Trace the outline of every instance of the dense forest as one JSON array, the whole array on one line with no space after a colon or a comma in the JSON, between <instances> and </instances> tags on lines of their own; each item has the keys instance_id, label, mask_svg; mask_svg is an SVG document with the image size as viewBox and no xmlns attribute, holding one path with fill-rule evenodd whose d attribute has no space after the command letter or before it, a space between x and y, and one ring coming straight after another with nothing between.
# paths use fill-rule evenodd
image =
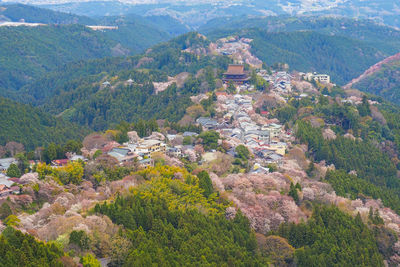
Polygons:
<instances>
[{"instance_id":1,"label":"dense forest","mask_svg":"<svg viewBox=\"0 0 400 267\"><path fill-rule=\"evenodd\" d=\"M64 256L64 252L54 244L46 244L42 242L38 242L34 237L28 234L24 234L10 226L3 230L0 236L0 253L3 257L0 257L0 266L49 266L66 266L62 263L67 263L67 261L63 262L61 258Z\"/></svg>"},{"instance_id":2,"label":"dense forest","mask_svg":"<svg viewBox=\"0 0 400 267\"><path fill-rule=\"evenodd\" d=\"M186 265L251 266L264 266L269 260L256 252L257 245L254 233L250 230L248 219L238 212L233 220L227 220L223 214L225 206L214 193L205 198L204 194L207 183L200 181L208 177L196 177L182 170L166 166L146 170L139 173L143 178L150 180L132 190L128 196L124 197L118 196L113 203L108 204L96 205L95 211L105 214L111 218L115 223L123 225L127 231L127 235L132 242L132 246L125 257L113 262L113 266L127 266L170 265L182 266ZM178 171L183 171L183 180L173 179L174 175Z\"/></svg>"},{"instance_id":3,"label":"dense forest","mask_svg":"<svg viewBox=\"0 0 400 267\"><path fill-rule=\"evenodd\" d=\"M293 224L281 224L278 234L288 239L289 243L296 248L295 255L296 262L298 266L383 266L383 260L379 252L373 233L362 221L360 215L353 217L342 212L336 207L323 207L315 207L312 217L307 223Z\"/></svg>"},{"instance_id":4,"label":"dense forest","mask_svg":"<svg viewBox=\"0 0 400 267\"><path fill-rule=\"evenodd\" d=\"M22 143L28 151L40 146L46 146L52 142L62 144L71 139L82 139L89 131L87 128L65 121L60 118L56 118L45 112L31 106L13 102L4 98L0 98L0 123L1 127L0 136L0 145L3 145L8 142L13 141Z\"/></svg>"},{"instance_id":5,"label":"dense forest","mask_svg":"<svg viewBox=\"0 0 400 267\"><path fill-rule=\"evenodd\" d=\"M68 120L89 126L96 130L103 130L113 124L123 121L133 122L143 119L158 118L176 122L182 118L186 109L191 103L190 96L215 89L215 82L230 62L230 58L219 56L204 56L198 57L193 54L181 51L187 48L198 47L203 47L208 41L194 33L190 33L176 38L167 43L156 46L144 57L136 57L98 60L84 64L73 64L62 72L53 73L31 86L25 87L36 99L32 103L43 104L45 110L54 114L60 114ZM186 71L189 76L184 85L171 84L165 91L156 94L152 82L167 82L167 76L173 76ZM43 90L43 84L53 85L53 90ZM204 68L208 70L202 75L196 75L199 70ZM112 81L108 87L101 84L104 80ZM133 80L130 85L125 82L129 79ZM130 65L133 70L126 70ZM219 70L215 74L214 69ZM140 68L136 67L140 63Z\"/></svg>"},{"instance_id":6,"label":"dense forest","mask_svg":"<svg viewBox=\"0 0 400 267\"><path fill-rule=\"evenodd\" d=\"M306 32L302 31L298 32L280 33L270 33L260 30L243 30L239 34L245 37L253 38L252 47L254 54L269 65L279 62L289 63L289 68L305 72L309 71L321 73L326 73L331 75L333 81L339 84L343 84L358 76L367 68L384 58L385 54L380 51L373 46L361 41L339 36L330 36L310 31Z\"/></svg>"},{"instance_id":7,"label":"dense forest","mask_svg":"<svg viewBox=\"0 0 400 267\"><path fill-rule=\"evenodd\" d=\"M159 16L143 17L131 14L127 16L106 17L99 19L99 23L105 25L113 25L118 26L118 30L108 31L104 32L105 36L120 43L124 47L129 49L133 53L140 53L144 51L148 48L157 44L168 40L181 34L183 34L189 31L186 27L177 20L167 16Z\"/></svg>"},{"instance_id":8,"label":"dense forest","mask_svg":"<svg viewBox=\"0 0 400 267\"><path fill-rule=\"evenodd\" d=\"M77 25L63 25L59 26L21 27L0 27L0 91L3 96L7 96L6 91L18 90L19 88L49 71L54 70L69 62L86 59L103 57L112 55L112 47L117 46L116 42L106 38L101 34L83 26Z\"/></svg>"}]
</instances>

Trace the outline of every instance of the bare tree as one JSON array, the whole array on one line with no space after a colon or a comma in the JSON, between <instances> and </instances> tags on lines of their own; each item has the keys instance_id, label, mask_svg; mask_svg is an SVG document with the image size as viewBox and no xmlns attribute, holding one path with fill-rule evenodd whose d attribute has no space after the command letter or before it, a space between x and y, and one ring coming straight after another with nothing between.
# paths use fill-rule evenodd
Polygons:
<instances>
[{"instance_id":1,"label":"bare tree","mask_svg":"<svg viewBox=\"0 0 400 267\"><path fill-rule=\"evenodd\" d=\"M11 156L13 157L18 153L20 153L24 151L24 147L23 144L17 142L11 141L13 142L8 142L5 146L6 150L10 152Z\"/></svg>"},{"instance_id":2,"label":"bare tree","mask_svg":"<svg viewBox=\"0 0 400 267\"><path fill-rule=\"evenodd\" d=\"M40 160L38 161L42 161L42 159L44 148L42 147L37 147L34 152L35 154L35 158L38 159Z\"/></svg>"},{"instance_id":3,"label":"bare tree","mask_svg":"<svg viewBox=\"0 0 400 267\"><path fill-rule=\"evenodd\" d=\"M4 157L7 152L4 146L0 146L0 158Z\"/></svg>"},{"instance_id":4,"label":"bare tree","mask_svg":"<svg viewBox=\"0 0 400 267\"><path fill-rule=\"evenodd\" d=\"M96 133L94 133L85 137L83 141L83 145L86 149L90 150L95 148L97 149L101 149L107 142L108 144L108 140L101 135Z\"/></svg>"}]
</instances>

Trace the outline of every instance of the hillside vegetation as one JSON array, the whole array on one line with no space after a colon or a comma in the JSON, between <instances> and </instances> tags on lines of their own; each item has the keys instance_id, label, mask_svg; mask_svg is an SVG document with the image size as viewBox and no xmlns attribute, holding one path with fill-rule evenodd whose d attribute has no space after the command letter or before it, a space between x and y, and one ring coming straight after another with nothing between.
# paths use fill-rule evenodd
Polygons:
<instances>
[{"instance_id":1,"label":"hillside vegetation","mask_svg":"<svg viewBox=\"0 0 400 267\"><path fill-rule=\"evenodd\" d=\"M400 104L400 60L396 60L383 65L379 69L372 74L362 79L357 83L352 86L352 87L360 90L365 92L381 96L387 100L392 102L396 104Z\"/></svg>"},{"instance_id":2,"label":"hillside vegetation","mask_svg":"<svg viewBox=\"0 0 400 267\"><path fill-rule=\"evenodd\" d=\"M68 120L92 127L97 130L101 130L113 124L123 121L133 122L142 119L156 118L177 121L183 117L186 108L192 103L189 97L195 94L215 89L215 83L217 79L226 68L231 59L221 56L198 56L182 51L187 48L206 47L210 42L195 33L190 33L156 46L148 54L122 58L108 58L69 64L63 67L59 71L48 73L36 82L28 85L21 89L14 97L19 101L42 106L44 110L54 115L59 114ZM172 83L165 91L156 93L152 82L167 82L168 76L172 77L187 71L187 80L185 84L178 87ZM202 69L208 70L201 75L195 76ZM104 81L110 81L110 86L103 86ZM126 83L128 79L133 79L132 85ZM214 74L214 69L219 71Z\"/></svg>"},{"instance_id":3,"label":"hillside vegetation","mask_svg":"<svg viewBox=\"0 0 400 267\"><path fill-rule=\"evenodd\" d=\"M64 26L17 27L0 27L0 86L2 93L5 90L16 90L27 83L37 78L47 72L62 66L68 62L93 58L109 56L113 54L112 48L118 43L109 39L105 38L102 34L80 25L66 25Z\"/></svg>"},{"instance_id":4,"label":"hillside vegetation","mask_svg":"<svg viewBox=\"0 0 400 267\"><path fill-rule=\"evenodd\" d=\"M96 24L96 20L88 17L71 14L64 13L27 5L19 4L12 4L8 5L0 5L0 18L3 20L17 22L22 20L26 22L34 23L53 24L75 24L92 25Z\"/></svg>"},{"instance_id":5,"label":"hillside vegetation","mask_svg":"<svg viewBox=\"0 0 400 267\"><path fill-rule=\"evenodd\" d=\"M302 32L304 31L284 33L271 33L260 30L255 29L251 30L243 30L239 32L239 35L244 37L253 38L252 47L254 54L269 65L280 62L288 63L291 69L305 72L309 71L330 74L334 83L342 84L361 74L366 68L384 58L384 54L374 47L363 42L351 39L346 37L330 36L310 31Z\"/></svg>"},{"instance_id":6,"label":"hillside vegetation","mask_svg":"<svg viewBox=\"0 0 400 267\"><path fill-rule=\"evenodd\" d=\"M0 123L1 127L0 136L0 145L3 145L8 142L15 141L24 144L25 148L31 150L39 146L46 146L52 142L62 144L71 139L82 139L89 131L84 127L64 121L60 118L56 118L47 113L28 105L16 103L4 98L0 98Z\"/></svg>"},{"instance_id":7,"label":"hillside vegetation","mask_svg":"<svg viewBox=\"0 0 400 267\"><path fill-rule=\"evenodd\" d=\"M178 21L166 16L155 16L147 19L137 15L129 15L122 17L107 17L94 19L25 5L8 5L0 7L0 20L17 21L23 20L27 22L43 23L50 25L37 27L0 27L0 95L12 98L16 91L26 84L33 82L38 78L47 73L62 68L65 64L78 61L99 58L130 55L141 53L151 46L168 40L175 36L186 32L187 28ZM117 26L119 29L100 31L94 31L82 25L100 25Z\"/></svg>"},{"instance_id":8,"label":"hillside vegetation","mask_svg":"<svg viewBox=\"0 0 400 267\"><path fill-rule=\"evenodd\" d=\"M68 73L61 73L49 77L48 84L57 84L56 80L58 76L75 77L76 73L81 73L80 77L68 79L60 83L50 95L44 101L38 98L39 103L43 103L44 109L55 114L62 113L63 117L75 122L92 127L97 130L102 130L114 123L122 121L134 122L143 119L155 118L176 121L180 120L183 116L187 107L192 103L189 96L215 89L215 76L212 69L217 68L220 74L227 66L230 61L227 57L213 56L203 56L199 57L181 50L189 47L204 46L205 40L193 32L175 39L167 43L154 47L151 52L145 55L124 59L97 61L94 69L89 68L91 72L85 73L86 68L70 69ZM166 82L168 76L174 76L183 72L188 72L188 78L182 87L172 84L165 90L156 94L155 89L152 82ZM203 75L195 76L199 70L204 68L208 69L208 73L213 73L209 76ZM107 79L112 82L110 86L104 87L101 82ZM134 80L133 84L125 84L128 79ZM40 91L31 95L41 95ZM108 63L106 68L98 68L105 65ZM37 89L42 89L39 85Z\"/></svg>"}]
</instances>

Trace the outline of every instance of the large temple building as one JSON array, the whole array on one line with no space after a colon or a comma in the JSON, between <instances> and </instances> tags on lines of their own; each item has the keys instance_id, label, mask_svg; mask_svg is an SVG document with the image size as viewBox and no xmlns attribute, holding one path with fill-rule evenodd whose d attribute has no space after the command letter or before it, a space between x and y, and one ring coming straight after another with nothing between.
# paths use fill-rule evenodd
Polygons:
<instances>
[{"instance_id":1,"label":"large temple building","mask_svg":"<svg viewBox=\"0 0 400 267\"><path fill-rule=\"evenodd\" d=\"M242 84L246 82L250 79L247 72L244 69L244 65L232 64L228 66L227 73L226 71L223 75L223 82L226 83L233 82L237 84Z\"/></svg>"}]
</instances>

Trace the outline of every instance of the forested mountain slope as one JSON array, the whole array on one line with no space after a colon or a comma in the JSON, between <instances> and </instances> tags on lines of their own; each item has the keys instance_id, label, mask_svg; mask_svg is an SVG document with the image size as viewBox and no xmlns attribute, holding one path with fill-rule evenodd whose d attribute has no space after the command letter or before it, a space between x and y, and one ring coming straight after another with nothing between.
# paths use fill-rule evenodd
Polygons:
<instances>
[{"instance_id":1,"label":"forested mountain slope","mask_svg":"<svg viewBox=\"0 0 400 267\"><path fill-rule=\"evenodd\" d=\"M4 90L16 90L25 84L37 78L46 72L54 70L68 62L99 57L110 56L114 54L113 49L118 43L105 37L100 33L80 25L64 25L62 26L17 27L0 27L0 91L4 95Z\"/></svg>"},{"instance_id":2,"label":"forested mountain slope","mask_svg":"<svg viewBox=\"0 0 400 267\"><path fill-rule=\"evenodd\" d=\"M28 85L21 90L21 94L32 97L30 98L20 96L19 101L26 101L40 105L47 111L53 114L60 114L69 120L101 130L113 123L124 121L132 122L141 119L159 118L174 121L181 119L186 109L191 103L189 96L215 89L215 83L230 61L229 57L209 55L196 55L182 50L189 48L203 48L208 46L209 41L195 32L177 37L169 42L155 46L146 54L123 58L109 58L71 64L57 72L50 73L35 83ZM163 92L156 92L153 82L168 82L168 76L173 77L181 73L185 76L185 85L176 86L171 83ZM102 84L108 81L109 85ZM131 79L131 84L126 82Z\"/></svg>"},{"instance_id":3,"label":"forested mountain slope","mask_svg":"<svg viewBox=\"0 0 400 267\"><path fill-rule=\"evenodd\" d=\"M0 21L10 21L17 22L22 20L26 22L32 23L55 24L75 24L92 25L96 24L96 20L88 17L71 14L64 13L38 7L20 4L12 4L8 5L0 5Z\"/></svg>"},{"instance_id":4,"label":"forested mountain slope","mask_svg":"<svg viewBox=\"0 0 400 267\"><path fill-rule=\"evenodd\" d=\"M371 67L359 77L347 85L345 86L348 88L355 88L365 92L381 96L387 100L392 102L396 104L400 104L400 53L399 53L380 62Z\"/></svg>"},{"instance_id":5,"label":"forested mountain slope","mask_svg":"<svg viewBox=\"0 0 400 267\"><path fill-rule=\"evenodd\" d=\"M7 96L10 91L17 90L24 85L35 80L47 72L57 70L67 63L82 60L115 56L119 56L138 53L157 43L170 39L172 37L167 33L139 21L122 25L118 25L119 29L102 32L94 31L84 26L78 25L45 26L33 27L0 27L0 95Z\"/></svg>"},{"instance_id":6,"label":"forested mountain slope","mask_svg":"<svg viewBox=\"0 0 400 267\"><path fill-rule=\"evenodd\" d=\"M45 112L44 112L37 108L27 105L16 103L4 98L0 98L0 123L1 127L0 136L0 145L4 145L6 142L15 141L23 144L27 150L32 150L39 146L46 146L53 142L62 144L71 139L81 139L88 133L88 129L79 125L64 121L60 118L56 118Z\"/></svg>"},{"instance_id":7,"label":"forested mountain slope","mask_svg":"<svg viewBox=\"0 0 400 267\"><path fill-rule=\"evenodd\" d=\"M147 31L152 31L157 30L166 34L170 36L176 36L187 32L191 29L188 26L183 24L179 21L169 16L149 16L145 17L135 14L128 14L121 16L108 16L97 18L99 24L104 25L110 25L127 26L129 25L134 28L139 28L139 26L143 27L143 32L147 27ZM151 32L146 33L150 34Z\"/></svg>"}]
</instances>

